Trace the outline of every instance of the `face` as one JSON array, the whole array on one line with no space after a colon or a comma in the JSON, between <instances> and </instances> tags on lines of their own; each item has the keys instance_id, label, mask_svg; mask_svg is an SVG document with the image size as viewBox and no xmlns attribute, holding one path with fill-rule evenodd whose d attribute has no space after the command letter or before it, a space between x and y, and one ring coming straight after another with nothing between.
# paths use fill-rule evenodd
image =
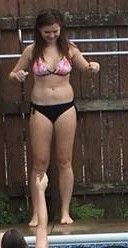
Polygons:
<instances>
[{"instance_id":1,"label":"face","mask_svg":"<svg viewBox=\"0 0 128 248\"><path fill-rule=\"evenodd\" d=\"M61 29L59 25L60 24L55 23L55 24L45 26L39 29L40 32L43 39L48 43L55 43L58 38L59 38L60 34L60 29Z\"/></svg>"}]
</instances>

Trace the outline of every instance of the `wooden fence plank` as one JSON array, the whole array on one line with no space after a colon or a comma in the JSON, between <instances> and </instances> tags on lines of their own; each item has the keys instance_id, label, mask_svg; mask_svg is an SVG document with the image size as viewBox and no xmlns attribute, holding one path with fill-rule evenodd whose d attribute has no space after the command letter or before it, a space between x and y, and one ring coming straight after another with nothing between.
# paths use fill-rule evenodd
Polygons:
<instances>
[{"instance_id":1,"label":"wooden fence plank","mask_svg":"<svg viewBox=\"0 0 128 248\"><path fill-rule=\"evenodd\" d=\"M32 158L31 143L30 139L29 126L29 115L26 115L24 123L25 127L25 133L26 149L26 154L27 158L26 156L27 162L26 160L27 164L27 171L28 185L30 185L30 180L32 168L32 161L33 163Z\"/></svg>"},{"instance_id":2,"label":"wooden fence plank","mask_svg":"<svg viewBox=\"0 0 128 248\"><path fill-rule=\"evenodd\" d=\"M121 115L121 119L122 123L121 128L122 126L122 149L123 165L122 171L123 175L123 181L127 183L128 181L128 124L127 126L128 120L128 111L124 112L122 112Z\"/></svg>"},{"instance_id":3,"label":"wooden fence plank","mask_svg":"<svg viewBox=\"0 0 128 248\"><path fill-rule=\"evenodd\" d=\"M119 10L125 12L127 8L127 1L125 0L116 0L118 1L112 0L114 1L109 0L107 3L105 0L99 1L99 6L97 0L93 1L77 0L72 4L72 1L70 0L61 1L53 0L48 0L47 2L43 2L32 0L28 1L20 0L19 2L20 12L21 16L26 15L31 15L39 11L39 9L43 8L54 7L58 7L59 9L66 10L74 8L74 10L78 11L82 11L84 10L85 12L90 11L97 12L97 8L99 8L99 12L102 13L111 12L115 12L117 9L117 13ZM18 14L18 5L17 0L13 1L13 5L12 7L12 2L11 0L7 1L1 0L0 8L0 12L2 16L17 16Z\"/></svg>"},{"instance_id":4,"label":"wooden fence plank","mask_svg":"<svg viewBox=\"0 0 128 248\"><path fill-rule=\"evenodd\" d=\"M106 183L115 182L120 182L121 180L121 152L120 148L121 142L121 116L120 112L103 112L102 120L103 130L103 156L104 174L104 178Z\"/></svg>"},{"instance_id":5,"label":"wooden fence plank","mask_svg":"<svg viewBox=\"0 0 128 248\"><path fill-rule=\"evenodd\" d=\"M95 10L96 13L97 7L97 0L90 1L86 0L78 0L77 3L77 11L84 11L86 13L90 13L90 12Z\"/></svg>"},{"instance_id":6,"label":"wooden fence plank","mask_svg":"<svg viewBox=\"0 0 128 248\"><path fill-rule=\"evenodd\" d=\"M96 0L92 0L94 1L87 1L89 4L89 12L92 12L95 13L93 12L97 13L98 9L98 1ZM86 8L86 4L84 8L85 10ZM83 1L84 3L84 0Z\"/></svg>"},{"instance_id":7,"label":"wooden fence plank","mask_svg":"<svg viewBox=\"0 0 128 248\"><path fill-rule=\"evenodd\" d=\"M72 2L73 1L69 0L67 2L67 9L70 10L77 12L78 11L77 6L77 0L74 0L72 4Z\"/></svg>"},{"instance_id":8,"label":"wooden fence plank","mask_svg":"<svg viewBox=\"0 0 128 248\"><path fill-rule=\"evenodd\" d=\"M83 115L83 125L82 130L84 138L84 149L85 169L85 182L89 184L90 183L94 183L103 181L102 180L102 174L101 165L102 167L101 160L101 130L100 119L100 115L97 111L97 113L87 113Z\"/></svg>"},{"instance_id":9,"label":"wooden fence plank","mask_svg":"<svg viewBox=\"0 0 128 248\"><path fill-rule=\"evenodd\" d=\"M18 15L17 10L18 12L17 0L13 0L13 4L12 5L12 0L4 1L6 0L0 0L0 16L16 16Z\"/></svg>"},{"instance_id":10,"label":"wooden fence plank","mask_svg":"<svg viewBox=\"0 0 128 248\"><path fill-rule=\"evenodd\" d=\"M74 92L76 98L81 98L81 71L74 65L73 64L73 69L71 73L70 80L71 84L73 88ZM80 33L78 29L77 32L76 32L74 28L72 28L67 30L67 35L69 39L78 39L80 37Z\"/></svg>"},{"instance_id":11,"label":"wooden fence plank","mask_svg":"<svg viewBox=\"0 0 128 248\"><path fill-rule=\"evenodd\" d=\"M24 194L25 182L26 181L25 174L25 165L24 160L25 162L24 153L24 146L23 127L23 122L22 117L18 116L13 117L11 116L6 116L5 118L6 138L5 136L6 141L7 153L7 167L8 179L8 183L9 191L14 195L21 194L23 195Z\"/></svg>"},{"instance_id":12,"label":"wooden fence plank","mask_svg":"<svg viewBox=\"0 0 128 248\"><path fill-rule=\"evenodd\" d=\"M72 164L74 173L75 184L77 185L79 183L83 182L85 180L84 169L85 166L84 161L85 163L84 159L84 155L83 151L84 147L83 140L83 132L82 127L83 123L82 125L83 114L79 113L78 114L77 126L75 139L73 153L73 160Z\"/></svg>"},{"instance_id":13,"label":"wooden fence plank","mask_svg":"<svg viewBox=\"0 0 128 248\"><path fill-rule=\"evenodd\" d=\"M59 9L62 11L64 11L68 9L68 6L67 8L68 4L68 0L65 0L61 1L63 0L58 0L57 7Z\"/></svg>"},{"instance_id":14,"label":"wooden fence plank","mask_svg":"<svg viewBox=\"0 0 128 248\"><path fill-rule=\"evenodd\" d=\"M116 56L102 56L100 60L101 68L100 72L101 84L100 88L101 90L100 94L101 98L106 98L110 99L115 98L113 99L118 98L119 94L119 83L118 76L119 78L118 63L118 56L114 55ZM101 50L104 51L116 51L118 47L119 46L115 43L103 43L101 46ZM116 37L117 35L116 29L102 29L101 32L102 37L106 38L107 37Z\"/></svg>"},{"instance_id":15,"label":"wooden fence plank","mask_svg":"<svg viewBox=\"0 0 128 248\"><path fill-rule=\"evenodd\" d=\"M0 187L1 191L3 188L3 190L5 189L6 181L6 172L5 157L5 146L4 131L3 117L4 116L0 115Z\"/></svg>"},{"instance_id":16,"label":"wooden fence plank","mask_svg":"<svg viewBox=\"0 0 128 248\"><path fill-rule=\"evenodd\" d=\"M99 85L100 82L99 77L99 73L95 74L87 71L85 69L85 72L81 72L80 76L81 82L81 98L84 99L90 99L90 100L94 99L99 98L100 91ZM87 38L88 39L95 38L96 31L92 27L92 29L87 28L85 29L83 28L79 34L79 38L83 38L83 39ZM96 44L89 42L91 43L85 43L79 44L79 45L81 52L90 52L97 51ZM99 61L98 61L96 57L88 56L85 55L84 57L88 62L93 61L94 61L100 62L100 58Z\"/></svg>"},{"instance_id":17,"label":"wooden fence plank","mask_svg":"<svg viewBox=\"0 0 128 248\"><path fill-rule=\"evenodd\" d=\"M111 27L117 27L128 26L128 17L126 12L122 13L118 13L114 14L115 13L110 13L109 15L103 14L105 15L101 15L100 13L91 12L90 14L87 14L81 11L82 12L72 12L70 9L69 11L65 11L66 26L71 28L72 27L76 28L87 27L96 27L96 28L105 26L110 28ZM36 13L35 13L31 16L23 16L12 18L14 17L0 17L0 29L3 30L13 30L13 31L17 29L17 27L24 29L33 29L35 22L35 17Z\"/></svg>"},{"instance_id":18,"label":"wooden fence plank","mask_svg":"<svg viewBox=\"0 0 128 248\"><path fill-rule=\"evenodd\" d=\"M4 29L1 33L0 48L2 54L17 53L19 52L19 43L18 34L18 30L13 31L9 30L5 30L4 32Z\"/></svg>"},{"instance_id":19,"label":"wooden fence plank","mask_svg":"<svg viewBox=\"0 0 128 248\"><path fill-rule=\"evenodd\" d=\"M25 0L20 0L20 15L23 16L27 15L30 16L32 15L36 16L41 9L52 8L53 8L57 7L56 2L58 1L51 0L43 1L35 0L23 1Z\"/></svg>"},{"instance_id":20,"label":"wooden fence plank","mask_svg":"<svg viewBox=\"0 0 128 248\"><path fill-rule=\"evenodd\" d=\"M120 96L124 98L128 96L128 72L127 74L128 69L127 64L128 66L128 56L126 55L122 56L119 56L119 74L120 90ZM122 28L118 28L118 36L124 38L122 37L127 37L128 35L128 28L126 27L120 27ZM123 50L127 51L128 46L128 42L122 42L120 43L119 44L119 50Z\"/></svg>"},{"instance_id":21,"label":"wooden fence plank","mask_svg":"<svg viewBox=\"0 0 128 248\"><path fill-rule=\"evenodd\" d=\"M96 13L97 11L97 0L90 1L86 0L77 0L73 1L73 2L72 4L72 0L68 0L67 3L67 9L71 10L70 9L76 12L83 11L86 13L87 13L91 12L95 10Z\"/></svg>"},{"instance_id":22,"label":"wooden fence plank","mask_svg":"<svg viewBox=\"0 0 128 248\"><path fill-rule=\"evenodd\" d=\"M113 100L109 99L100 99L92 100L88 99L84 100L76 99L76 105L79 111L87 112L91 111L89 112L104 111L120 111L118 110L124 111L128 110L128 99L126 98L120 98L118 99L111 99Z\"/></svg>"},{"instance_id":23,"label":"wooden fence plank","mask_svg":"<svg viewBox=\"0 0 128 248\"><path fill-rule=\"evenodd\" d=\"M1 82L0 87L0 97L2 101L6 102L11 101L15 101L15 102L20 100L21 93L20 84L16 80L14 81L10 81L9 78L9 74L13 68L16 63L17 60L15 59L0 59L0 78ZM18 34L15 30L15 32L8 31L4 32L4 30L1 35L1 37L0 48L3 54L15 54L19 53L19 47ZM10 41L11 39L11 43Z\"/></svg>"},{"instance_id":24,"label":"wooden fence plank","mask_svg":"<svg viewBox=\"0 0 128 248\"><path fill-rule=\"evenodd\" d=\"M128 6L128 1L124 0L116 0L116 5L117 11L118 13L122 12L124 12L122 13L127 12Z\"/></svg>"},{"instance_id":25,"label":"wooden fence plank","mask_svg":"<svg viewBox=\"0 0 128 248\"><path fill-rule=\"evenodd\" d=\"M107 0L109 1L104 0L100 0L98 1L99 13L103 14L106 13L112 13L110 12L115 13L116 13L116 0Z\"/></svg>"}]
</instances>

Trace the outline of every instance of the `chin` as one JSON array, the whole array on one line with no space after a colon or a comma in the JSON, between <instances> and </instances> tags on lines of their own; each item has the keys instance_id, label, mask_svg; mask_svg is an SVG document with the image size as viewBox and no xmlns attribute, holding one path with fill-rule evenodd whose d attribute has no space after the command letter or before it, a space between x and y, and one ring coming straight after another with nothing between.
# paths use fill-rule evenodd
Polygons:
<instances>
[{"instance_id":1,"label":"chin","mask_svg":"<svg viewBox=\"0 0 128 248\"><path fill-rule=\"evenodd\" d=\"M53 39L55 40L47 40L48 45L49 44L53 44L56 43L57 39Z\"/></svg>"}]
</instances>

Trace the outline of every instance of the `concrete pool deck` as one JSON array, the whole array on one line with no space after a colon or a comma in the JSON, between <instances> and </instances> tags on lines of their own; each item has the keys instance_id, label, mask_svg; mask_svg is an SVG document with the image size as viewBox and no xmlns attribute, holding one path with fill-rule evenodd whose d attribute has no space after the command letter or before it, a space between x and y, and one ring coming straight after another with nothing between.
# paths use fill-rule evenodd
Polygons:
<instances>
[{"instance_id":1,"label":"concrete pool deck","mask_svg":"<svg viewBox=\"0 0 128 248\"><path fill-rule=\"evenodd\" d=\"M61 225L58 223L50 223L48 226L48 234L51 235L59 235L78 234L88 234L107 233L113 233L128 232L128 220L126 221L122 220L102 220L98 221L88 221L84 222L80 221L76 221L72 224L68 225ZM0 237L2 237L3 233L7 230L11 228L16 228L22 232L24 236L35 236L36 230L36 228L31 228L28 226L24 224L25 225L16 225L0 226Z\"/></svg>"}]
</instances>

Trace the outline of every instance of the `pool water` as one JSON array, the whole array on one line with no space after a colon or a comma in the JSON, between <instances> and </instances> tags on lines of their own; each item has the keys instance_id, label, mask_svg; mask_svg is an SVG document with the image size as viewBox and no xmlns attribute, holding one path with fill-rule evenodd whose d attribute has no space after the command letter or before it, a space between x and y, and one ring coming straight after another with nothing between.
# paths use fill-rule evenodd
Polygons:
<instances>
[{"instance_id":1,"label":"pool water","mask_svg":"<svg viewBox=\"0 0 128 248\"><path fill-rule=\"evenodd\" d=\"M96 244L92 243L92 244L76 245L61 246L53 246L51 247L58 248L128 248L128 243L120 244L121 243L114 244L116 243L102 244Z\"/></svg>"},{"instance_id":2,"label":"pool water","mask_svg":"<svg viewBox=\"0 0 128 248\"><path fill-rule=\"evenodd\" d=\"M91 234L71 235L56 235L58 236L53 235L49 235L48 237L49 247L52 248L128 248L128 233L107 233L103 234ZM35 241L36 241L35 237L26 237L26 240L30 248L34 248L35 246Z\"/></svg>"},{"instance_id":3,"label":"pool water","mask_svg":"<svg viewBox=\"0 0 128 248\"><path fill-rule=\"evenodd\" d=\"M56 245L58 246L54 245L56 246L51 245L48 247L55 248L128 248L128 243L107 243L97 244L99 243L95 244L93 243L91 244L86 244L80 245L82 244L72 245L65 245L67 244L63 245ZM29 245L30 248L36 247L34 246L36 245L31 246L33 245Z\"/></svg>"}]
</instances>

